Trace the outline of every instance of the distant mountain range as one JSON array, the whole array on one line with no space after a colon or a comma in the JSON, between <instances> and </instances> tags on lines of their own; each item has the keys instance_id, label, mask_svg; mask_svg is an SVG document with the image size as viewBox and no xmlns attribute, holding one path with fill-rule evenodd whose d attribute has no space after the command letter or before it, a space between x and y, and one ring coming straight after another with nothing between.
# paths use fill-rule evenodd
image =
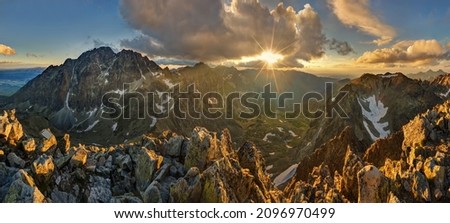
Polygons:
<instances>
[{"instance_id":1,"label":"distant mountain range","mask_svg":"<svg viewBox=\"0 0 450 223\"><path fill-rule=\"evenodd\" d=\"M440 70L434 71L430 69L430 70L423 72L413 73L406 75L409 77L413 79L422 80L427 80L431 81L432 80L440 75L447 74L447 72Z\"/></svg>"},{"instance_id":2,"label":"distant mountain range","mask_svg":"<svg viewBox=\"0 0 450 223\"><path fill-rule=\"evenodd\" d=\"M29 69L22 69L4 70L0 70L0 96L9 96L15 93L16 92L29 81L31 80L41 73L45 69L43 68L31 68Z\"/></svg>"}]
</instances>

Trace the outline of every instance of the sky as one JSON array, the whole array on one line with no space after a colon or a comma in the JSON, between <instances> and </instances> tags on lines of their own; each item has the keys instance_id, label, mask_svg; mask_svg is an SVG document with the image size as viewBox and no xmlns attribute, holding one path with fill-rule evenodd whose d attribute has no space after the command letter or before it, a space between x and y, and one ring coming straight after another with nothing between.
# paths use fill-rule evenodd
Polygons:
<instances>
[{"instance_id":1,"label":"sky","mask_svg":"<svg viewBox=\"0 0 450 223\"><path fill-rule=\"evenodd\" d=\"M163 65L185 65L200 61L215 65L225 65L243 68L257 68L296 69L320 75L359 75L363 73L376 73L393 72L414 73L428 69L450 71L450 2L446 0L398 0L394 1L384 0L212 0L16 0L0 0L0 69L32 67L43 67L62 64L67 58L77 58L82 52L101 46L109 46L116 50L131 49L141 53Z\"/></svg>"}]
</instances>

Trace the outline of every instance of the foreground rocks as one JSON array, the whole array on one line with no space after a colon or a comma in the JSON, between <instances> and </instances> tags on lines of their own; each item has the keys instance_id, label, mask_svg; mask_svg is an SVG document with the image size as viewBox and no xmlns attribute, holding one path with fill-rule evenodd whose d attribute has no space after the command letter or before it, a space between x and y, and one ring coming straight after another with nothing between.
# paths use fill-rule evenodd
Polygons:
<instances>
[{"instance_id":1,"label":"foreground rocks","mask_svg":"<svg viewBox=\"0 0 450 223\"><path fill-rule=\"evenodd\" d=\"M234 148L229 131L225 130L220 133L214 133L202 128L194 128L190 139L167 132L158 137L147 135L134 142L105 148L84 145L70 146L69 136L65 135L59 142L53 135L49 138L33 138L18 136L19 132L12 129L21 124L14 118L14 112L7 112L2 118L2 140L0 144L0 202L94 202L100 203L113 202L282 202L282 193L272 185L270 178L264 171L265 167L262 155L252 143L246 143L239 148Z\"/></svg>"},{"instance_id":2,"label":"foreground rocks","mask_svg":"<svg viewBox=\"0 0 450 223\"><path fill-rule=\"evenodd\" d=\"M53 136L46 138L32 138L20 131L21 127L13 112L5 112L0 121L2 134L0 144L0 202L91 202L95 203L122 202L306 202L450 202L450 101L414 118L399 131L386 138L378 140L364 150L349 126L341 134L324 144L311 155L300 162L293 177L276 189L267 173L264 159L254 144L247 142L236 148L227 129L219 133L211 132L204 128L196 127L189 138L167 131L159 136L145 135L139 140L109 147L103 147L83 145L71 146L70 137L65 135L59 139Z\"/></svg>"}]
</instances>

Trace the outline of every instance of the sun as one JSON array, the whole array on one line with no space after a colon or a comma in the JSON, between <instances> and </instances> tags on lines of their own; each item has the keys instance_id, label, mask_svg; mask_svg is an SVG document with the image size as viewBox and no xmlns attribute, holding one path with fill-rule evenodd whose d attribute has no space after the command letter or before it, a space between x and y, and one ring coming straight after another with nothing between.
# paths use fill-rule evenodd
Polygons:
<instances>
[{"instance_id":1,"label":"sun","mask_svg":"<svg viewBox=\"0 0 450 223\"><path fill-rule=\"evenodd\" d=\"M272 66L279 62L283 60L284 56L280 54L272 52L273 51L263 51L257 58L257 59L265 63L269 66Z\"/></svg>"}]
</instances>

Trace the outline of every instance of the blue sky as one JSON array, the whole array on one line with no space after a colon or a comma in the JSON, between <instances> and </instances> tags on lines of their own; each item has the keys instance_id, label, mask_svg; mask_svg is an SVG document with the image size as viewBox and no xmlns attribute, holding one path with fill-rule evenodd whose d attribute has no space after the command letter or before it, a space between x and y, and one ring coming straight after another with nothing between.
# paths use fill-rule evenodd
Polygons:
<instances>
[{"instance_id":1,"label":"blue sky","mask_svg":"<svg viewBox=\"0 0 450 223\"><path fill-rule=\"evenodd\" d=\"M218 63L242 65L240 58L259 58L252 49L245 50L233 49L232 43L247 44L242 40L248 37L237 28L241 24L254 20L262 21L265 15L269 24L273 24L273 15L236 4L236 9L229 12L230 16L219 17L221 6L212 4L221 0L197 0L192 1L172 0L166 5L163 0L150 0L145 4L137 0L46 0L0 0L0 46L9 51L0 52L0 69L8 68L56 65L60 64L67 58L76 58L83 52L99 45L110 45L116 49L129 48L143 53L154 59L162 61L207 61L213 64ZM296 20L286 21L286 30L281 30L284 25L277 25L277 38L293 38L300 43L284 55L286 67L290 67L321 74L340 74L368 72L398 71L411 72L415 70L436 69L450 70L450 52L450 2L445 0L398 0L394 1L384 0L287 0L283 2L285 7L292 6L299 17L302 11L304 17L301 22ZM289 25L294 24L300 28L309 21L319 21L322 27L308 27L325 40L318 43L305 34L293 37ZM332 39L337 39L339 44L347 42L353 51L343 54L331 49L328 45ZM273 10L280 1L260 0L254 8L261 6ZM261 13L246 20L236 12L240 10L246 13ZM271 32L260 32L249 27L250 32L254 32L256 36L271 35ZM225 39L216 35L224 30L234 36ZM243 0L222 0L226 5ZM353 12L367 10L367 17ZM196 35L203 45L189 38ZM356 5L358 10L348 10ZM211 40L211 45L206 41L202 39ZM187 23L178 27L178 23ZM221 45L213 44L220 41Z\"/></svg>"}]
</instances>

